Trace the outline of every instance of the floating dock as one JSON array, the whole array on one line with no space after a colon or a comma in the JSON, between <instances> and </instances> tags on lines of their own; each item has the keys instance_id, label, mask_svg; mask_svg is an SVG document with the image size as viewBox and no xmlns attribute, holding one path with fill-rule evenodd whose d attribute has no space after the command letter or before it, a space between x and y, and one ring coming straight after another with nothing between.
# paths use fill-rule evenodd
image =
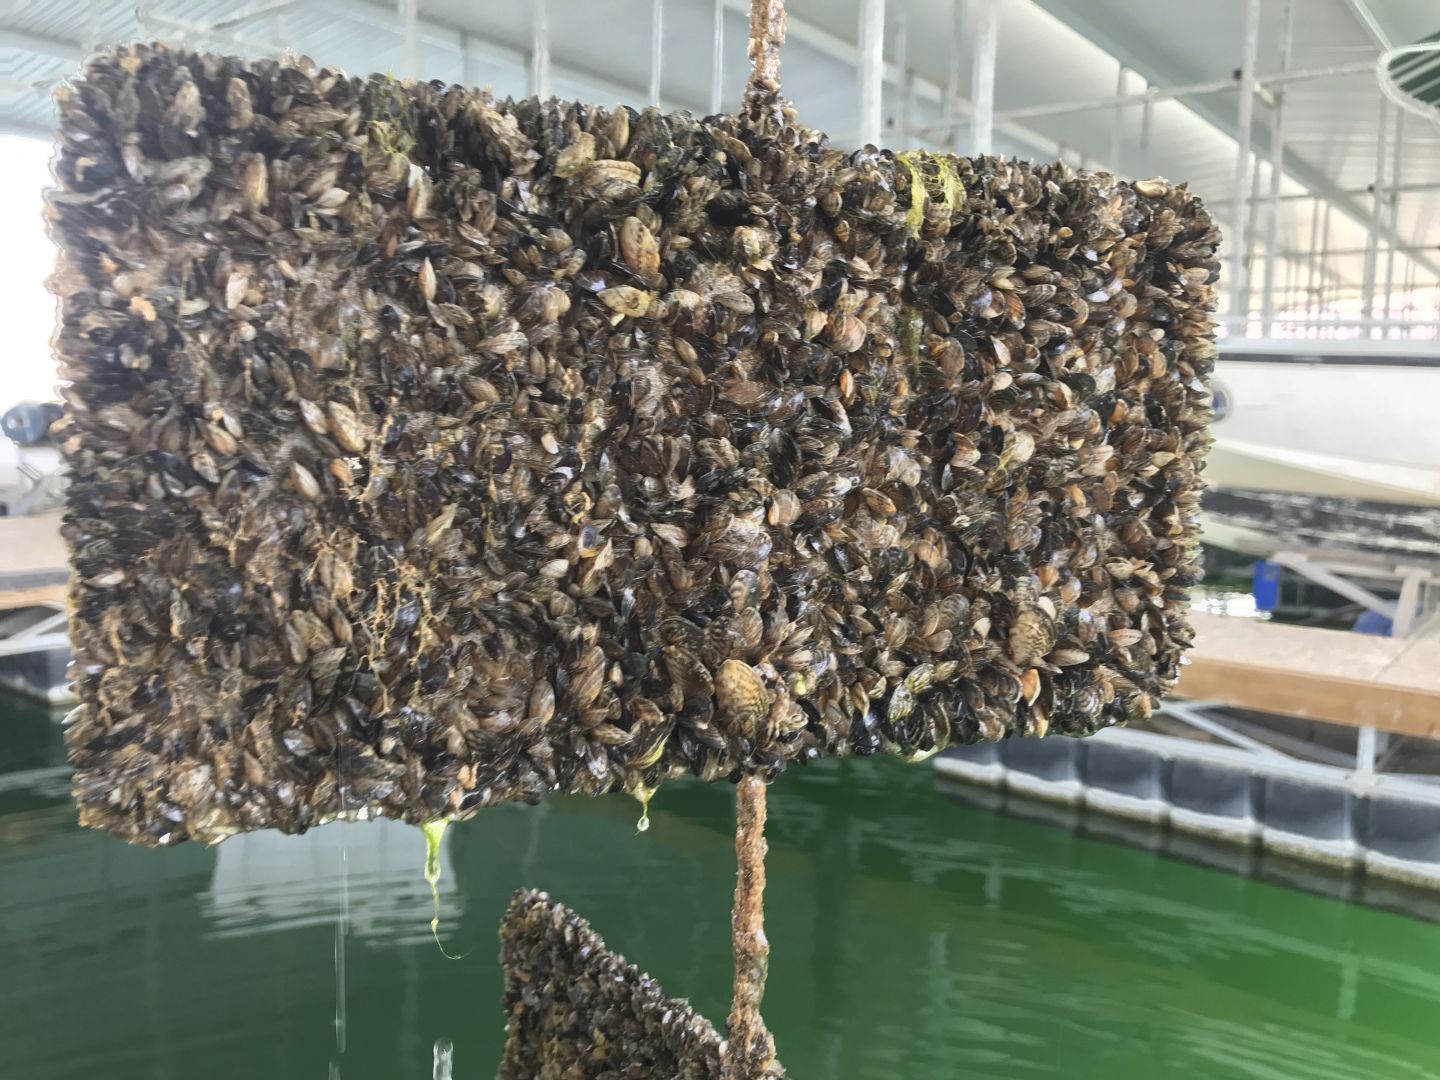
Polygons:
<instances>
[{"instance_id":1,"label":"floating dock","mask_svg":"<svg viewBox=\"0 0 1440 1080\"><path fill-rule=\"evenodd\" d=\"M5 566L0 573L0 687L58 706L74 702L65 674L71 650L66 628L66 588L69 572L65 546L60 533L60 514L0 517L0 552L4 552Z\"/></svg>"},{"instance_id":2,"label":"floating dock","mask_svg":"<svg viewBox=\"0 0 1440 1080\"><path fill-rule=\"evenodd\" d=\"M1440 890L1440 776L1380 772L1376 767L1388 739L1440 736L1440 642L1392 639L1196 614L1197 643L1179 689L1190 698L1171 705L1163 714L1186 725L1191 737L1115 728L1085 739L1014 739L950 750L936 758L935 768L944 777L1246 846L1253 845L1294 858ZM1279 713L1356 729L1355 756L1344 764L1305 760L1227 726L1223 709L1228 707Z\"/></svg>"}]
</instances>

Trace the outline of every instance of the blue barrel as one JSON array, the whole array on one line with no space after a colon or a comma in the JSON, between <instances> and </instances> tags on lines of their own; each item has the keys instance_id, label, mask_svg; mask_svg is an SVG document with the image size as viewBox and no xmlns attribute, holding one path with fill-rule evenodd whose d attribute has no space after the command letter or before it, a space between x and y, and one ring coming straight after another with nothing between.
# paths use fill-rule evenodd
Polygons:
<instances>
[{"instance_id":1,"label":"blue barrel","mask_svg":"<svg viewBox=\"0 0 1440 1080\"><path fill-rule=\"evenodd\" d=\"M1257 610L1271 612L1279 606L1281 574L1283 567L1265 560L1259 560L1254 563L1252 592Z\"/></svg>"}]
</instances>

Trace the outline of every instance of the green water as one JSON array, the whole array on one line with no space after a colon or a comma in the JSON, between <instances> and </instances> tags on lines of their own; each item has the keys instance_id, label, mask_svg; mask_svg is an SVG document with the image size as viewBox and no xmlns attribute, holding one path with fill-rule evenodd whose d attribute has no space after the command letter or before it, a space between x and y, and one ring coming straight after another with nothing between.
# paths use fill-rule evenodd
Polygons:
<instances>
[{"instance_id":1,"label":"green water","mask_svg":"<svg viewBox=\"0 0 1440 1080\"><path fill-rule=\"evenodd\" d=\"M51 720L0 710L0 1076L22 1078L429 1078L436 1040L453 1041L455 1078L492 1077L502 1042L495 927L513 888L540 886L586 915L610 944L717 1021L728 1011L732 789L673 784L654 800L649 833L636 835L637 804L626 798L558 799L541 808L500 808L448 830L442 851L441 938L464 960L445 961L430 938L431 898L422 876L425 845L421 831L379 822L320 828L306 837L239 836L214 849L136 850L73 825ZM1216 871L952 803L937 793L930 768L861 760L793 770L772 787L767 927L774 951L765 1011L791 1075L800 1078L1021 1077L1112 1078L1399 1078L1440 1076L1440 926ZM341 906L341 859L348 865L348 928L344 943L343 1052L337 1051L335 929Z\"/></svg>"}]
</instances>

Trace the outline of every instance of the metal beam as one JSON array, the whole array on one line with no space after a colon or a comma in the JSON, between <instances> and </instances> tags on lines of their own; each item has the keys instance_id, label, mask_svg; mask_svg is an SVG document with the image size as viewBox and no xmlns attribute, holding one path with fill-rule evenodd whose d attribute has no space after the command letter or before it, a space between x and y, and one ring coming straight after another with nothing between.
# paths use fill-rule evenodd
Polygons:
<instances>
[{"instance_id":1,"label":"metal beam","mask_svg":"<svg viewBox=\"0 0 1440 1080\"><path fill-rule=\"evenodd\" d=\"M1322 244L1316 249L1315 254L1322 256L1343 257L1356 257L1365 255L1368 249L1363 247L1331 249L1327 251ZM1398 254L1407 255L1422 252L1436 252L1438 246L1431 244L1402 246L1394 249ZM1283 256L1296 257L1302 257L1309 252L1296 249L1281 249L1279 253Z\"/></svg>"},{"instance_id":2,"label":"metal beam","mask_svg":"<svg viewBox=\"0 0 1440 1080\"><path fill-rule=\"evenodd\" d=\"M1102 21L1097 15L1097 6L1080 0L1031 0L1038 6L1153 84L1175 81L1177 70L1184 76L1183 66L1176 60L1158 55L1154 43L1139 37L1123 22ZM1334 208L1364 228L1369 218L1364 208L1321 169L1293 152L1293 138L1284 156L1284 172L1315 195L1333 204ZM1237 135L1233 113L1205 97L1180 96L1182 104L1219 131L1233 138ZM1440 259L1417 257L1420 266L1440 279ZM1257 123L1257 135L1269 133L1268 125L1262 120ZM1373 61L1366 66L1373 71Z\"/></svg>"},{"instance_id":3,"label":"metal beam","mask_svg":"<svg viewBox=\"0 0 1440 1080\"><path fill-rule=\"evenodd\" d=\"M1398 185L1386 184L1386 191L1403 194L1432 192L1440 189L1440 182L1412 182ZM1363 186L1340 189L1346 196L1362 197L1374 194L1374 183ZM1279 198L1282 202L1316 199L1316 195L1309 191L1280 194ZM1206 198L1207 207L1230 206L1232 201L1227 198ZM1414 250L1440 250L1440 245L1420 245ZM1286 143L1291 145L1296 140L1287 136ZM1413 145L1413 139L1407 139L1407 145Z\"/></svg>"},{"instance_id":4,"label":"metal beam","mask_svg":"<svg viewBox=\"0 0 1440 1080\"><path fill-rule=\"evenodd\" d=\"M58 59L77 64L83 59L85 51L81 44L62 39L30 33L25 31L6 28L0 28L0 49L11 49L33 53Z\"/></svg>"},{"instance_id":5,"label":"metal beam","mask_svg":"<svg viewBox=\"0 0 1440 1080\"><path fill-rule=\"evenodd\" d=\"M419 36L422 42L460 55L464 47L462 43L478 45L481 49L523 68L529 68L529 55L527 51L483 36L483 28L457 25L426 16L418 21ZM394 10L372 0L318 0L319 6L339 18L349 18L386 33L393 34L395 30ZM569 62L559 66L569 73L610 88L623 98L640 100L647 88L617 80L613 74L596 67ZM702 102L685 100L676 104L696 111L704 107Z\"/></svg>"},{"instance_id":6,"label":"metal beam","mask_svg":"<svg viewBox=\"0 0 1440 1080\"><path fill-rule=\"evenodd\" d=\"M1393 42L1366 0L1349 0L1349 7L1372 40L1383 50L1388 50L1393 47Z\"/></svg>"},{"instance_id":7,"label":"metal beam","mask_svg":"<svg viewBox=\"0 0 1440 1080\"><path fill-rule=\"evenodd\" d=\"M1148 153L1150 142L1153 121L1154 101L1148 100L1143 104L1139 144L1140 150Z\"/></svg>"},{"instance_id":8,"label":"metal beam","mask_svg":"<svg viewBox=\"0 0 1440 1080\"><path fill-rule=\"evenodd\" d=\"M267 15L276 15L298 5L303 0L264 0L247 8L219 20L210 25L217 29L233 28Z\"/></svg>"},{"instance_id":9,"label":"metal beam","mask_svg":"<svg viewBox=\"0 0 1440 1080\"><path fill-rule=\"evenodd\" d=\"M1364 291L1362 311L1365 316L1373 319L1376 315L1374 308L1378 246L1383 225L1384 186L1386 163L1386 141L1388 133L1390 100L1382 95L1380 99L1380 108L1376 132L1375 174L1373 185L1372 215L1370 220L1364 266Z\"/></svg>"},{"instance_id":10,"label":"metal beam","mask_svg":"<svg viewBox=\"0 0 1440 1080\"><path fill-rule=\"evenodd\" d=\"M911 73L910 68L908 15L903 5L896 13L895 40L895 62L900 71L898 119L896 126L901 139L908 139L908 134L913 121L911 103Z\"/></svg>"},{"instance_id":11,"label":"metal beam","mask_svg":"<svg viewBox=\"0 0 1440 1080\"><path fill-rule=\"evenodd\" d=\"M961 115L961 102L962 60L968 35L965 0L950 0L951 12L951 32L949 39L947 81L941 103L941 113L950 118L945 128L936 129L943 137L943 144L949 148L957 147L959 142L959 130L958 119Z\"/></svg>"},{"instance_id":12,"label":"metal beam","mask_svg":"<svg viewBox=\"0 0 1440 1080\"><path fill-rule=\"evenodd\" d=\"M1285 759L1286 755L1271 746L1231 729L1223 723L1205 714L1202 710L1214 703L1171 699L1165 702L1160 711L1162 715L1173 718L1226 742L1264 757Z\"/></svg>"},{"instance_id":13,"label":"metal beam","mask_svg":"<svg viewBox=\"0 0 1440 1080\"><path fill-rule=\"evenodd\" d=\"M1392 236L1399 234L1399 193L1394 190L1401 176L1405 110L1396 109L1393 137L1393 154L1389 180L1390 186L1386 196L1389 209L1388 230ZM1391 306L1393 298L1396 245L1392 242L1388 249L1384 282L1384 313L1387 318L1391 316Z\"/></svg>"},{"instance_id":14,"label":"metal beam","mask_svg":"<svg viewBox=\"0 0 1440 1080\"><path fill-rule=\"evenodd\" d=\"M858 64L859 49L855 44L793 14L787 13L787 42L802 43L838 61L854 67ZM1017 142L1034 149L1037 154L1049 154L1055 139L997 115L995 129ZM928 79L916 76L910 81L916 99L934 103L944 103L950 100L940 85ZM900 83L903 74L895 64L887 62L884 67L884 81L896 85ZM749 18L749 0L725 0L727 7ZM957 121L952 117L944 122L946 126L954 125Z\"/></svg>"},{"instance_id":15,"label":"metal beam","mask_svg":"<svg viewBox=\"0 0 1440 1080\"><path fill-rule=\"evenodd\" d=\"M1375 775L1377 752L1380 748L1380 734L1372 727L1360 727L1358 731L1355 758L1355 771L1357 775L1364 777Z\"/></svg>"},{"instance_id":16,"label":"metal beam","mask_svg":"<svg viewBox=\"0 0 1440 1080\"><path fill-rule=\"evenodd\" d=\"M419 32L419 0L397 0L397 15L401 24L401 32L404 44L401 77L410 80L418 80L422 77L423 55Z\"/></svg>"},{"instance_id":17,"label":"metal beam","mask_svg":"<svg viewBox=\"0 0 1440 1080\"><path fill-rule=\"evenodd\" d=\"M713 0L713 28L710 115L719 114L724 106L723 98L724 84L724 41L725 7L724 0Z\"/></svg>"},{"instance_id":18,"label":"metal beam","mask_svg":"<svg viewBox=\"0 0 1440 1080\"><path fill-rule=\"evenodd\" d=\"M62 630L67 620L67 613L62 610L45 616L37 621L5 637L0 639L0 658L69 647L68 635Z\"/></svg>"},{"instance_id":19,"label":"metal beam","mask_svg":"<svg viewBox=\"0 0 1440 1080\"><path fill-rule=\"evenodd\" d=\"M1005 111L1002 115L1005 119L1028 119L1107 109L1122 106L1216 94L1236 90L1241 83L1238 74L1229 78L1177 85L1153 85L1143 91L1030 106ZM1255 92L1267 106L1274 106L1276 97L1267 88L1279 88L1295 83L1343 76L1374 73L1374 63L1348 64L1254 76Z\"/></svg>"},{"instance_id":20,"label":"metal beam","mask_svg":"<svg viewBox=\"0 0 1440 1080\"><path fill-rule=\"evenodd\" d=\"M1409 637L1420 613L1420 603L1423 587L1430 577L1427 571L1413 567L1405 573L1396 606L1397 610L1393 620L1392 632L1395 637Z\"/></svg>"},{"instance_id":21,"label":"metal beam","mask_svg":"<svg viewBox=\"0 0 1440 1080\"><path fill-rule=\"evenodd\" d=\"M21 122L11 118L0 120L0 135L12 135L49 140L53 140L55 132L53 128L44 124L36 124Z\"/></svg>"},{"instance_id":22,"label":"metal beam","mask_svg":"<svg viewBox=\"0 0 1440 1080\"><path fill-rule=\"evenodd\" d=\"M1280 211L1279 202L1283 163L1287 91L1281 89L1277 94L1274 112L1275 121L1273 129L1266 240L1266 258L1262 298L1262 332L1268 337L1270 330L1269 321L1274 309L1274 297L1277 241ZM1288 73L1291 62L1294 26L1295 0L1284 0L1281 52L1281 71Z\"/></svg>"},{"instance_id":23,"label":"metal beam","mask_svg":"<svg viewBox=\"0 0 1440 1080\"><path fill-rule=\"evenodd\" d=\"M652 0L651 25L651 45L649 90L647 102L658 107L661 103L662 95L664 11L664 0Z\"/></svg>"},{"instance_id":24,"label":"metal beam","mask_svg":"<svg viewBox=\"0 0 1440 1080\"><path fill-rule=\"evenodd\" d=\"M103 44L104 34L102 15L101 0L87 0L85 19L85 35L83 41L83 48L86 53L94 52Z\"/></svg>"},{"instance_id":25,"label":"metal beam","mask_svg":"<svg viewBox=\"0 0 1440 1080\"><path fill-rule=\"evenodd\" d=\"M529 77L531 95L542 100L548 99L551 95L550 11L550 0L532 0L531 9L532 26Z\"/></svg>"},{"instance_id":26,"label":"metal beam","mask_svg":"<svg viewBox=\"0 0 1440 1080\"><path fill-rule=\"evenodd\" d=\"M1109 160L1110 171L1117 175L1122 174L1121 161L1123 146L1125 107L1117 103L1113 111ZM1121 63L1117 71L1116 94L1117 101L1126 95L1128 69Z\"/></svg>"},{"instance_id":27,"label":"metal beam","mask_svg":"<svg viewBox=\"0 0 1440 1080\"><path fill-rule=\"evenodd\" d=\"M1252 139L1256 58L1258 50L1260 0L1245 0L1244 33L1240 74L1237 126L1237 147L1234 182L1234 211L1229 244L1235 256L1231 274L1231 318L1239 321L1243 334L1250 307L1250 276L1248 236L1251 189L1255 179L1256 164L1251 152Z\"/></svg>"},{"instance_id":28,"label":"metal beam","mask_svg":"<svg viewBox=\"0 0 1440 1080\"><path fill-rule=\"evenodd\" d=\"M1270 561L1285 567L1347 599L1391 619L1395 619L1397 608L1395 604L1385 600L1354 582L1342 577L1298 554L1281 552L1271 556Z\"/></svg>"},{"instance_id":29,"label":"metal beam","mask_svg":"<svg viewBox=\"0 0 1440 1080\"><path fill-rule=\"evenodd\" d=\"M462 31L459 35L460 82L464 86L473 88L477 81L471 65L471 47L472 36L468 33Z\"/></svg>"},{"instance_id":30,"label":"metal beam","mask_svg":"<svg viewBox=\"0 0 1440 1080\"><path fill-rule=\"evenodd\" d=\"M183 41L196 37L209 40L230 42L245 48L276 56L283 54L286 48L285 44L255 37L241 30L217 28L210 25L167 15L148 8L142 12L137 10L137 24L141 30L142 35L150 33L152 27L169 28L165 38ZM389 23L388 30L394 31L393 13L387 13Z\"/></svg>"},{"instance_id":31,"label":"metal beam","mask_svg":"<svg viewBox=\"0 0 1440 1080\"><path fill-rule=\"evenodd\" d=\"M1404 331L1418 328L1412 319L1352 319L1332 318L1327 316L1299 317L1277 316L1276 322L1285 325L1315 326L1327 328L1350 328L1366 330L1393 328ZM1343 299L1345 294L1338 291L1332 300Z\"/></svg>"},{"instance_id":32,"label":"metal beam","mask_svg":"<svg viewBox=\"0 0 1440 1080\"><path fill-rule=\"evenodd\" d=\"M32 636L17 636L6 639L0 639L0 658L68 648L70 643L68 634L63 632Z\"/></svg>"}]
</instances>

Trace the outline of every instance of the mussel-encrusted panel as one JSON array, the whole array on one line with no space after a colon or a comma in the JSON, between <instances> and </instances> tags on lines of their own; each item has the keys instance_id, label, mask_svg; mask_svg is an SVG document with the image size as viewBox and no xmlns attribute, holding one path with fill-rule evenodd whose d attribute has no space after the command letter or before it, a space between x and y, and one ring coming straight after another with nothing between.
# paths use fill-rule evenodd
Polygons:
<instances>
[{"instance_id":1,"label":"mussel-encrusted panel","mask_svg":"<svg viewBox=\"0 0 1440 1080\"><path fill-rule=\"evenodd\" d=\"M1194 556L1199 459L1206 444L1216 229L1184 188L1008 161L841 151L789 119L674 115L530 100L282 63L136 47L97 57L62 97L52 228L62 247L63 357L78 707L67 728L83 821L150 844L265 827L299 831L335 813L372 812L419 821L552 791L642 790L683 772L714 779L832 753L923 755L945 744L1020 733L1082 734L1148 710L1177 677Z\"/></svg>"},{"instance_id":2,"label":"mussel-encrusted panel","mask_svg":"<svg viewBox=\"0 0 1440 1080\"><path fill-rule=\"evenodd\" d=\"M721 1038L712 1025L685 1001L668 998L656 981L611 951L583 919L542 892L523 889L514 894L501 925L501 962L505 975L506 1045L498 1080L529 1080L540 1077L688 1080L721 1080ZM769 1076L784 1076L778 1067Z\"/></svg>"}]
</instances>

